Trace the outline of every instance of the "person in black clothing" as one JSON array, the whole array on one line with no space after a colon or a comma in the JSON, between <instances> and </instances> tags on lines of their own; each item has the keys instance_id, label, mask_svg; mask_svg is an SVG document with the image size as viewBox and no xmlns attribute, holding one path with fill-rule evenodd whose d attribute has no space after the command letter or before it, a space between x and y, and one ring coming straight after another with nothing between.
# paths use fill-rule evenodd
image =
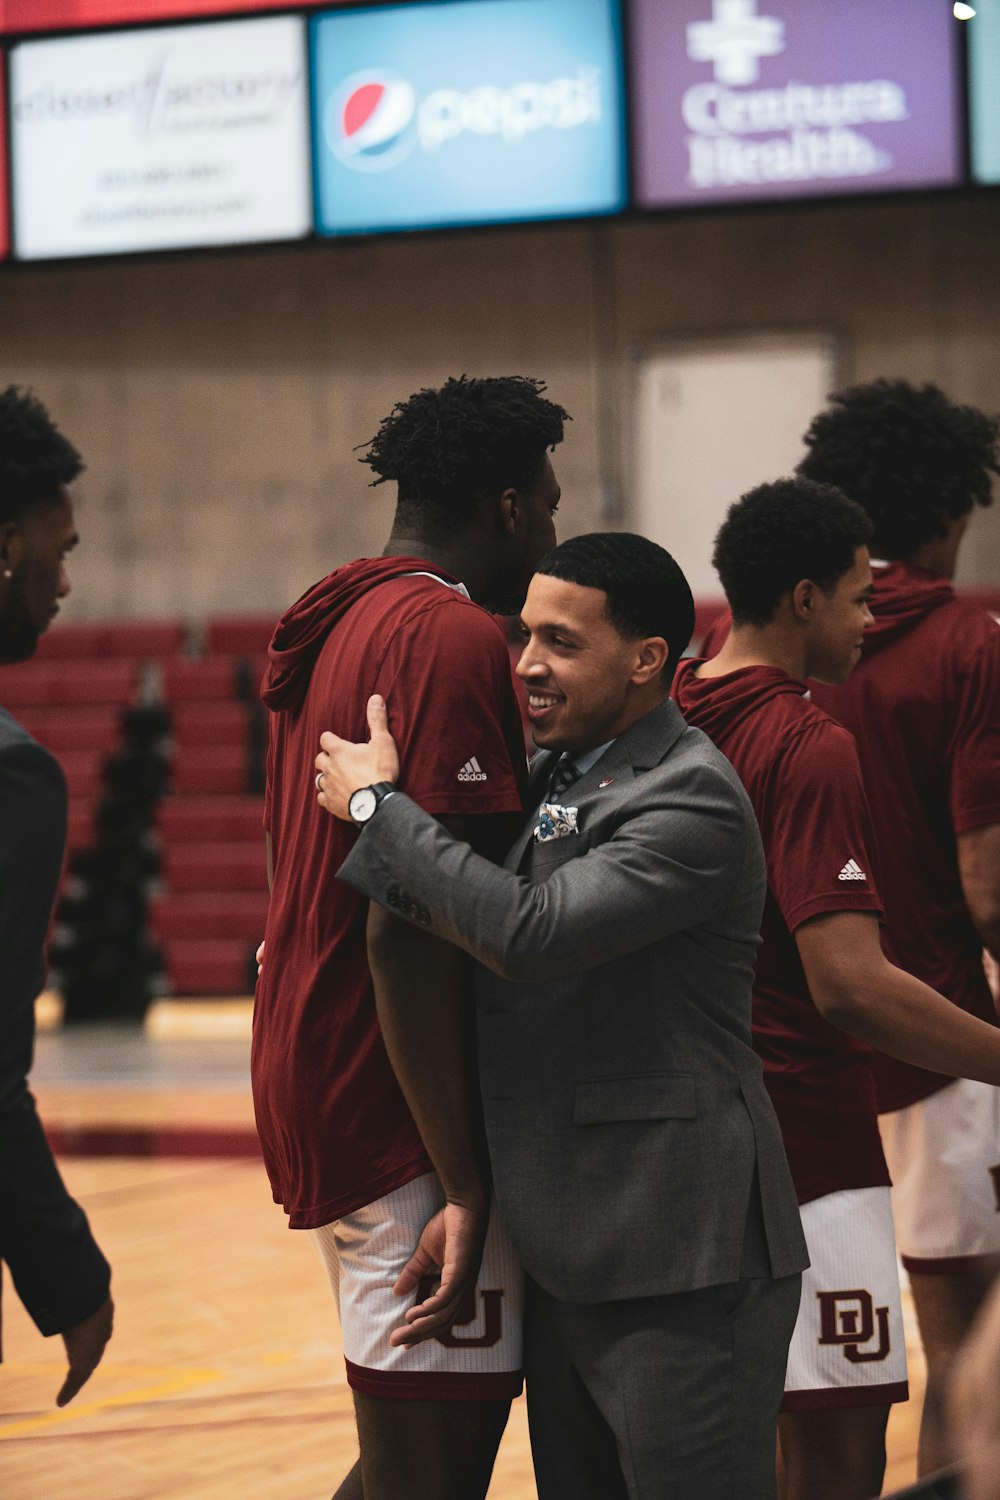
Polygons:
<instances>
[{"instance_id":1,"label":"person in black clothing","mask_svg":"<svg viewBox=\"0 0 1000 1500\"><path fill-rule=\"evenodd\" d=\"M61 868L66 834L67 787L58 763L0 705L0 1263L6 1263L23 1304L43 1335L63 1337L69 1369L56 1398L58 1407L69 1403L96 1369L113 1330L109 1264L94 1239L85 1214L65 1188L49 1148L27 1083L34 1043L34 1002L45 978L44 944ZM12 386L0 395L0 664L28 660L70 588L64 559L77 541L69 484L83 468L80 457L33 396Z\"/></svg>"}]
</instances>

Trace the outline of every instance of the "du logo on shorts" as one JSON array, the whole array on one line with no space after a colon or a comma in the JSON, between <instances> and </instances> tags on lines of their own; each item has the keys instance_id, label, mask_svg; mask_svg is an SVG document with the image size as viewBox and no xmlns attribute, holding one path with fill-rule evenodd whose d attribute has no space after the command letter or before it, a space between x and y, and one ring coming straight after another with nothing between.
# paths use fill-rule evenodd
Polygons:
<instances>
[{"instance_id":1,"label":"du logo on shorts","mask_svg":"<svg viewBox=\"0 0 1000 1500\"><path fill-rule=\"evenodd\" d=\"M620 0L457 0L449 4L416 4L327 13L310 19L317 226L328 235L615 212L626 201Z\"/></svg>"},{"instance_id":2,"label":"du logo on shorts","mask_svg":"<svg viewBox=\"0 0 1000 1500\"><path fill-rule=\"evenodd\" d=\"M820 1309L820 1345L842 1346L846 1360L855 1364L885 1361L891 1350L888 1306L876 1307L872 1295L865 1288L841 1291L817 1292Z\"/></svg>"}]
</instances>

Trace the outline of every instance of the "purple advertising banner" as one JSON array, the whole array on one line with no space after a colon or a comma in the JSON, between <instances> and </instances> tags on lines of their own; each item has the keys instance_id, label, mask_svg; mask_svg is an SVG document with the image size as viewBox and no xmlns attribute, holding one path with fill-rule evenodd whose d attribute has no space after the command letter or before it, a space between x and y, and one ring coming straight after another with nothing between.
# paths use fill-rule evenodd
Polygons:
<instances>
[{"instance_id":1,"label":"purple advertising banner","mask_svg":"<svg viewBox=\"0 0 1000 1500\"><path fill-rule=\"evenodd\" d=\"M961 181L957 25L943 0L665 0L632 0L634 191L639 206L656 207L837 195L947 186Z\"/></svg>"}]
</instances>

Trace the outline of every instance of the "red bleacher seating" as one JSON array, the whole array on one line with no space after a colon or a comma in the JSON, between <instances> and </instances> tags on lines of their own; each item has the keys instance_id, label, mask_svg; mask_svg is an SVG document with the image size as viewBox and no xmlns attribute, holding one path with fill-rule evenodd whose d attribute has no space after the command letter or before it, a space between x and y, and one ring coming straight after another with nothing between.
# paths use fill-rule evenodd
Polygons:
<instances>
[{"instance_id":1,"label":"red bleacher seating","mask_svg":"<svg viewBox=\"0 0 1000 1500\"><path fill-rule=\"evenodd\" d=\"M263 935L268 903L267 891L212 892L195 891L156 897L151 904L150 917L153 932L159 943L217 939L222 932L229 939L242 939L256 947Z\"/></svg>"},{"instance_id":2,"label":"red bleacher seating","mask_svg":"<svg viewBox=\"0 0 1000 1500\"><path fill-rule=\"evenodd\" d=\"M30 662L0 668L0 701L15 714L19 708L54 706L115 704L126 705L134 698L138 682L137 663L122 661L100 662L62 661Z\"/></svg>"},{"instance_id":3,"label":"red bleacher seating","mask_svg":"<svg viewBox=\"0 0 1000 1500\"><path fill-rule=\"evenodd\" d=\"M255 796L226 795L212 796L177 796L164 801L158 810L156 821L166 845L196 842L242 842L255 845L259 850L263 848L263 798Z\"/></svg>"},{"instance_id":4,"label":"red bleacher seating","mask_svg":"<svg viewBox=\"0 0 1000 1500\"><path fill-rule=\"evenodd\" d=\"M184 623L178 620L153 620L140 619L95 623L62 624L46 633L41 639L36 659L41 662L60 660L82 660L97 661L111 658L152 659L168 658L181 654L185 648L187 633Z\"/></svg>"},{"instance_id":5,"label":"red bleacher seating","mask_svg":"<svg viewBox=\"0 0 1000 1500\"><path fill-rule=\"evenodd\" d=\"M249 768L247 747L245 743L238 745L215 744L180 745L174 756L171 773L172 785L176 791L184 793L247 793Z\"/></svg>"},{"instance_id":6,"label":"red bleacher seating","mask_svg":"<svg viewBox=\"0 0 1000 1500\"><path fill-rule=\"evenodd\" d=\"M245 616L223 616L210 618L206 623L204 633L206 653L227 653L260 657L265 656L275 625L275 614Z\"/></svg>"},{"instance_id":7,"label":"red bleacher seating","mask_svg":"<svg viewBox=\"0 0 1000 1500\"><path fill-rule=\"evenodd\" d=\"M68 808L67 827L67 855L71 855L78 850L89 847L94 843L96 834L96 808L94 799L90 797L78 798L70 796Z\"/></svg>"},{"instance_id":8,"label":"red bleacher seating","mask_svg":"<svg viewBox=\"0 0 1000 1500\"><path fill-rule=\"evenodd\" d=\"M244 995L248 987L248 943L240 939L217 938L210 940L188 940L165 944L170 982L174 993L181 995Z\"/></svg>"},{"instance_id":9,"label":"red bleacher seating","mask_svg":"<svg viewBox=\"0 0 1000 1500\"><path fill-rule=\"evenodd\" d=\"M215 656L196 661L179 660L164 663L162 689L165 702L170 706L186 701L201 700L225 701L234 699L237 685L236 681L237 659L226 656Z\"/></svg>"},{"instance_id":10,"label":"red bleacher seating","mask_svg":"<svg viewBox=\"0 0 1000 1500\"><path fill-rule=\"evenodd\" d=\"M94 705L76 708L68 707L38 707L17 709L17 719L28 733L58 756L64 750L101 752L106 755L112 753L120 743L123 711L119 705Z\"/></svg>"},{"instance_id":11,"label":"red bleacher seating","mask_svg":"<svg viewBox=\"0 0 1000 1500\"><path fill-rule=\"evenodd\" d=\"M267 895L262 819L263 799L249 792L261 775L257 689L274 620L272 616L211 619L204 630L205 656L201 661L165 663L161 675L162 694L170 715L173 750L170 771L172 791L158 809L156 819L163 845L162 868L164 891L156 900L150 917L174 994L243 993L252 981L252 958L263 932Z\"/></svg>"},{"instance_id":12,"label":"red bleacher seating","mask_svg":"<svg viewBox=\"0 0 1000 1500\"><path fill-rule=\"evenodd\" d=\"M104 753L85 750L60 750L57 756L66 778L68 793L71 798L96 802L101 790L103 781L103 770L106 757Z\"/></svg>"},{"instance_id":13,"label":"red bleacher seating","mask_svg":"<svg viewBox=\"0 0 1000 1500\"><path fill-rule=\"evenodd\" d=\"M194 746L246 746L248 731L248 714L246 704L229 701L220 702L197 700L193 702L176 703L171 711L171 733L176 744L181 747Z\"/></svg>"}]
</instances>

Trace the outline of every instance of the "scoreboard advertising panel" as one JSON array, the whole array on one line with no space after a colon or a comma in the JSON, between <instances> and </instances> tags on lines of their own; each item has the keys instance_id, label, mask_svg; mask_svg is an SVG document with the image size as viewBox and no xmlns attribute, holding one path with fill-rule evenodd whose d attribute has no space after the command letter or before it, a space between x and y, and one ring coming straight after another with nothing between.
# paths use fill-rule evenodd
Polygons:
<instances>
[{"instance_id":1,"label":"scoreboard advertising panel","mask_svg":"<svg viewBox=\"0 0 1000 1500\"><path fill-rule=\"evenodd\" d=\"M980 8L967 26L969 49L969 77L972 174L975 180L986 185L1000 183L1000 61L1000 3Z\"/></svg>"},{"instance_id":2,"label":"scoreboard advertising panel","mask_svg":"<svg viewBox=\"0 0 1000 1500\"><path fill-rule=\"evenodd\" d=\"M631 21L635 196L640 206L652 208L952 186L961 180L962 165L957 23L941 0L705 0L631 0Z\"/></svg>"},{"instance_id":3,"label":"scoreboard advertising panel","mask_svg":"<svg viewBox=\"0 0 1000 1500\"><path fill-rule=\"evenodd\" d=\"M619 0L452 0L446 2L329 13L310 19L316 219L320 234L333 235L613 213L626 205L621 18Z\"/></svg>"},{"instance_id":4,"label":"scoreboard advertising panel","mask_svg":"<svg viewBox=\"0 0 1000 1500\"><path fill-rule=\"evenodd\" d=\"M8 218L8 154L6 124L6 112L4 56L3 49L0 47L0 260L6 259L10 252L10 238Z\"/></svg>"},{"instance_id":5,"label":"scoreboard advertising panel","mask_svg":"<svg viewBox=\"0 0 1000 1500\"><path fill-rule=\"evenodd\" d=\"M7 34L25 34L178 19L184 20L235 12L290 10L304 10L312 6L328 7L333 3L348 3L348 0L0 0L0 32Z\"/></svg>"},{"instance_id":6,"label":"scoreboard advertising panel","mask_svg":"<svg viewBox=\"0 0 1000 1500\"><path fill-rule=\"evenodd\" d=\"M299 17L274 17L27 41L13 47L10 54L11 172L15 255L29 259L297 239L311 230L304 20Z\"/></svg>"}]
</instances>

